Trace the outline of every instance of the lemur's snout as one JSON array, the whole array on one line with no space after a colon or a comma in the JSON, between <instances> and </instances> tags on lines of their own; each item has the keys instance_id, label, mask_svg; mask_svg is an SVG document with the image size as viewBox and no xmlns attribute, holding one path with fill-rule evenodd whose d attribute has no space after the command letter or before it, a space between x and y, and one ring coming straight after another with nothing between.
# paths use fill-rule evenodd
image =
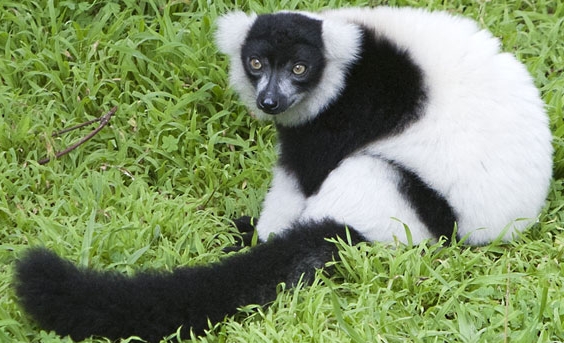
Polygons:
<instances>
[{"instance_id":1,"label":"lemur's snout","mask_svg":"<svg viewBox=\"0 0 564 343\"><path fill-rule=\"evenodd\" d=\"M279 113L276 111L280 108L278 99L268 95L258 101L258 107L262 110L267 113L272 114Z\"/></svg>"}]
</instances>

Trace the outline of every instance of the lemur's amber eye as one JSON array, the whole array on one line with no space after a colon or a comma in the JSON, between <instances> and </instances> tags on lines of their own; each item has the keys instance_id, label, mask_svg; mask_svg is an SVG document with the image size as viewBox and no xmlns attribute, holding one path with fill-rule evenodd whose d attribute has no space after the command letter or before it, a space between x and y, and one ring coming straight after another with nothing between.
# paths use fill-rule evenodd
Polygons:
<instances>
[{"instance_id":1,"label":"lemur's amber eye","mask_svg":"<svg viewBox=\"0 0 564 343\"><path fill-rule=\"evenodd\" d=\"M304 74L306 70L306 66L302 64L297 64L293 66L292 72L296 75L300 75Z\"/></svg>"},{"instance_id":2,"label":"lemur's amber eye","mask_svg":"<svg viewBox=\"0 0 564 343\"><path fill-rule=\"evenodd\" d=\"M250 61L250 67L254 70L260 70L262 68L262 64L259 59L255 58L252 58Z\"/></svg>"}]
</instances>

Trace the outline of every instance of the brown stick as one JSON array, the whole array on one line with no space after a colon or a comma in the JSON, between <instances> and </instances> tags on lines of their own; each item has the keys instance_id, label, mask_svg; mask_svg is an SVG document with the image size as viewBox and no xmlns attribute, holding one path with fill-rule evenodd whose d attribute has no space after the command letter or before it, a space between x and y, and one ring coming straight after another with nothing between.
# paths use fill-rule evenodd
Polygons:
<instances>
[{"instance_id":1,"label":"brown stick","mask_svg":"<svg viewBox=\"0 0 564 343\"><path fill-rule=\"evenodd\" d=\"M65 133L84 127L92 124L96 122L101 122L104 117L103 115L102 117L96 118L91 120L77 125L69 128L64 129L60 131L52 133L51 137L57 137L62 135Z\"/></svg>"},{"instance_id":2,"label":"brown stick","mask_svg":"<svg viewBox=\"0 0 564 343\"><path fill-rule=\"evenodd\" d=\"M57 136L62 134L73 130L79 128L86 126L98 121L100 122L100 125L86 136L74 144L61 151L55 153L55 158L58 158L70 152L78 147L87 141L92 138L108 124L110 119L114 115L118 108L119 107L115 106L109 111L101 117L91 121L77 125L77 126L62 130L53 134L53 136ZM43 165L49 162L52 158L47 157L38 161L39 164Z\"/></svg>"}]
</instances>

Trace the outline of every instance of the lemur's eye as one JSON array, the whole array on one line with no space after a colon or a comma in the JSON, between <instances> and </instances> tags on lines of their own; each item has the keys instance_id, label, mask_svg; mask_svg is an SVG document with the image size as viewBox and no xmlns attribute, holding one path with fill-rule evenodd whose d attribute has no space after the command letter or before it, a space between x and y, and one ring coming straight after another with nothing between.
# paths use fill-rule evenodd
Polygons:
<instances>
[{"instance_id":1,"label":"lemur's eye","mask_svg":"<svg viewBox=\"0 0 564 343\"><path fill-rule=\"evenodd\" d=\"M292 72L296 75L301 75L305 73L306 69L307 69L305 65L301 64L297 64L293 66Z\"/></svg>"},{"instance_id":2,"label":"lemur's eye","mask_svg":"<svg viewBox=\"0 0 564 343\"><path fill-rule=\"evenodd\" d=\"M252 58L249 63L251 68L254 70L260 70L262 68L262 64L259 59L255 58Z\"/></svg>"}]
</instances>

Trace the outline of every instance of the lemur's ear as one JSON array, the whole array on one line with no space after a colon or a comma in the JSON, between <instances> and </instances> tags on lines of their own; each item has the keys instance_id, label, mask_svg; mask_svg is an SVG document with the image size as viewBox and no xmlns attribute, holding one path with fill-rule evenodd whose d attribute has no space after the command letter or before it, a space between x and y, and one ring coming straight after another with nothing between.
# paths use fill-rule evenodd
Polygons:
<instances>
[{"instance_id":1,"label":"lemur's ear","mask_svg":"<svg viewBox=\"0 0 564 343\"><path fill-rule=\"evenodd\" d=\"M235 11L220 17L217 21L217 30L215 36L216 43L220 50L222 52L232 57L240 55L240 50L249 30L257 17L256 14L248 15L240 11Z\"/></svg>"},{"instance_id":2,"label":"lemur's ear","mask_svg":"<svg viewBox=\"0 0 564 343\"><path fill-rule=\"evenodd\" d=\"M326 57L333 60L350 62L353 55L356 59L361 43L362 33L357 25L332 18L323 19L322 33L325 46Z\"/></svg>"}]
</instances>

